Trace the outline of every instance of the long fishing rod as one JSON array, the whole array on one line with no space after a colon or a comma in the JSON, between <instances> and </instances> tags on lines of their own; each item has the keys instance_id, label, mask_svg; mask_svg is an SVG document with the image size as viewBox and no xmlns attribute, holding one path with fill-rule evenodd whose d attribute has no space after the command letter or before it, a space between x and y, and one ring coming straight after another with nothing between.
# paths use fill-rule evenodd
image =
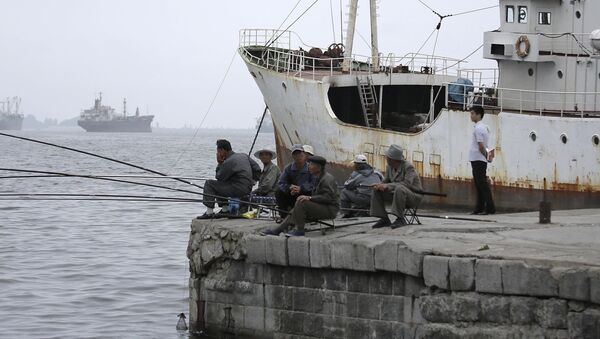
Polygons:
<instances>
[{"instance_id":1,"label":"long fishing rod","mask_svg":"<svg viewBox=\"0 0 600 339\"><path fill-rule=\"evenodd\" d=\"M171 200L149 199L137 199L131 198L132 199L109 198L84 198L86 197L78 198L60 198L62 197L54 198L40 198L34 197L30 198L24 197L15 197L13 198L0 198L0 201L111 201L134 202L156 202L181 203L192 203L197 204L197 201L177 200Z\"/></svg>"},{"instance_id":2,"label":"long fishing rod","mask_svg":"<svg viewBox=\"0 0 600 339\"><path fill-rule=\"evenodd\" d=\"M125 194L88 194L66 193L0 193L0 197L88 197L111 198L120 198L143 199L155 200L174 201L184 201L195 202L202 201L201 199L183 198L176 197L158 196L137 195Z\"/></svg>"},{"instance_id":3,"label":"long fishing rod","mask_svg":"<svg viewBox=\"0 0 600 339\"><path fill-rule=\"evenodd\" d=\"M90 174L72 174L77 175L91 176L101 178L122 178L145 179L167 179L174 178L177 176L169 176L165 177L159 176L135 175L106 175L98 174L100 175ZM24 175L4 176L0 176L0 179L11 179L34 178L47 178L64 177L64 175L46 174L48 175ZM181 179L190 180L197 180L202 181L209 180L212 178L200 177L176 177Z\"/></svg>"},{"instance_id":4,"label":"long fishing rod","mask_svg":"<svg viewBox=\"0 0 600 339\"><path fill-rule=\"evenodd\" d=\"M162 176L168 176L167 174L154 170L145 167L120 160L97 154L73 148L39 140L28 138L0 132L0 136L4 136L17 139L31 142L54 147L90 156L117 163L142 170L144 171ZM203 189L203 187L183 179L175 178L171 178L174 180Z\"/></svg>"},{"instance_id":5,"label":"long fishing rod","mask_svg":"<svg viewBox=\"0 0 600 339\"><path fill-rule=\"evenodd\" d=\"M132 184L143 186L163 189L180 192L198 195L202 195L202 193L195 191L188 190L153 184L145 183L134 181L111 178L98 177L91 175L78 174L74 174L59 172L44 171L23 169L5 168L0 168L0 171L20 172L25 173L31 173L49 175L54 175L64 177L85 178L90 179Z\"/></svg>"}]
</instances>

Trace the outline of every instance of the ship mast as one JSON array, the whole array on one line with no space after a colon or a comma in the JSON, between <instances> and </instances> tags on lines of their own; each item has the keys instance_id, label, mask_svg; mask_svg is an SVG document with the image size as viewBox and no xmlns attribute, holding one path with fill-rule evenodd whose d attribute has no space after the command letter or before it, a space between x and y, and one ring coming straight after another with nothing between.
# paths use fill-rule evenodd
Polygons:
<instances>
[{"instance_id":1,"label":"ship mast","mask_svg":"<svg viewBox=\"0 0 600 339\"><path fill-rule=\"evenodd\" d=\"M349 11L349 18L346 36L346 40L344 58L345 56L342 68L343 73L349 73L352 62L353 45L356 22L358 4L358 0L350 0ZM370 12L371 34L372 69L375 73L379 71L379 61L378 40L377 17L377 0L370 0Z\"/></svg>"},{"instance_id":2,"label":"ship mast","mask_svg":"<svg viewBox=\"0 0 600 339\"><path fill-rule=\"evenodd\" d=\"M125 97L123 100L123 116L126 117L127 115L127 101Z\"/></svg>"}]
</instances>

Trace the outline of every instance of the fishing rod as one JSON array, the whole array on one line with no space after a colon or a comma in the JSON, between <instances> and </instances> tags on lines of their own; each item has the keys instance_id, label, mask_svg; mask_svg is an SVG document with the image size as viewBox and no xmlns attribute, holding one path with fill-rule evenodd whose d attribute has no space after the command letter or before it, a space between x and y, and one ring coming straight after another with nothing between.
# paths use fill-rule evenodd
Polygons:
<instances>
[{"instance_id":1,"label":"fishing rod","mask_svg":"<svg viewBox=\"0 0 600 339\"><path fill-rule=\"evenodd\" d=\"M169 176L165 177L159 176L134 175L105 175L83 174L72 174L75 175L92 176L100 178L123 178L146 179L170 179L175 177L187 180L209 180L212 178L196 177L185 177ZM0 176L0 179L12 179L35 178L47 178L64 177L64 175L46 174L48 175L26 175L4 176Z\"/></svg>"},{"instance_id":2,"label":"fishing rod","mask_svg":"<svg viewBox=\"0 0 600 339\"><path fill-rule=\"evenodd\" d=\"M111 198L120 198L143 199L157 200L174 201L184 201L195 202L202 201L201 199L183 198L176 197L158 196L137 195L125 194L88 194L66 193L0 193L0 197L88 197Z\"/></svg>"},{"instance_id":3,"label":"fishing rod","mask_svg":"<svg viewBox=\"0 0 600 339\"><path fill-rule=\"evenodd\" d=\"M45 145L86 155L117 163L138 169L165 177L168 176L167 174L154 170L138 165L124 161L93 153L65 146L43 141L14 135L0 132L0 136L3 136ZM203 187L199 185L193 183L189 181L178 178L171 178L174 180L203 189Z\"/></svg>"},{"instance_id":4,"label":"fishing rod","mask_svg":"<svg viewBox=\"0 0 600 339\"><path fill-rule=\"evenodd\" d=\"M195 191L188 190L153 184L145 183L134 181L111 178L98 177L91 175L77 174L73 174L61 172L42 171L36 170L19 169L9 168L0 168L0 171L20 172L25 173L30 173L48 175L53 175L63 177L85 178L90 179L132 184L143 186L163 189L180 192L198 195L202 195L202 193Z\"/></svg>"}]
</instances>

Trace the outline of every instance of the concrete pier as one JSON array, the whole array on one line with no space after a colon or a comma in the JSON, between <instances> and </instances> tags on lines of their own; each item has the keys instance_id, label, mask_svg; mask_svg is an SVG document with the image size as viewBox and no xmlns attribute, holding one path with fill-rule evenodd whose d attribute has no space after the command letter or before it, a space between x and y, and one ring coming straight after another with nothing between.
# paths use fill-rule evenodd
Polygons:
<instances>
[{"instance_id":1,"label":"concrete pier","mask_svg":"<svg viewBox=\"0 0 600 339\"><path fill-rule=\"evenodd\" d=\"M193 221L187 254L190 261L190 322L192 329L203 329L211 335L257 338L600 338L600 209L553 212L553 224L539 225L536 212L480 217L488 221L467 221L421 218L423 224L396 229L371 230L370 224L345 226L358 220L335 220L336 230L308 232L306 237L292 238L259 236L258 231L275 224L267 220L235 220Z\"/></svg>"}]
</instances>

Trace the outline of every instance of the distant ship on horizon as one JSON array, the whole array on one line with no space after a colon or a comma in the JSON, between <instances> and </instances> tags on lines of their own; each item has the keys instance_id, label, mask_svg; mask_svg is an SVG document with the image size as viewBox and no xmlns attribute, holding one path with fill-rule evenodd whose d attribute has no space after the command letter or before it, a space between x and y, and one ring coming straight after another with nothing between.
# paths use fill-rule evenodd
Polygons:
<instances>
[{"instance_id":1,"label":"distant ship on horizon","mask_svg":"<svg viewBox=\"0 0 600 339\"><path fill-rule=\"evenodd\" d=\"M271 116L272 115L268 112L267 111L261 125L261 117L257 118L256 121L256 127L255 127L258 131L259 127L260 129L259 133L274 133L274 129L273 122Z\"/></svg>"},{"instance_id":2,"label":"distant ship on horizon","mask_svg":"<svg viewBox=\"0 0 600 339\"><path fill-rule=\"evenodd\" d=\"M16 96L11 99L7 97L5 101L0 102L0 130L21 130L24 118L23 114L19 112L21 100L22 99Z\"/></svg>"},{"instance_id":3,"label":"distant ship on horizon","mask_svg":"<svg viewBox=\"0 0 600 339\"><path fill-rule=\"evenodd\" d=\"M82 111L78 120L77 124L88 132L134 132L149 133L153 131L151 126L154 115L139 115L139 108L136 108L135 116L127 116L127 102L125 98L123 101L123 115L115 113L115 109L109 106L102 106L102 93L100 93L92 108Z\"/></svg>"}]
</instances>

